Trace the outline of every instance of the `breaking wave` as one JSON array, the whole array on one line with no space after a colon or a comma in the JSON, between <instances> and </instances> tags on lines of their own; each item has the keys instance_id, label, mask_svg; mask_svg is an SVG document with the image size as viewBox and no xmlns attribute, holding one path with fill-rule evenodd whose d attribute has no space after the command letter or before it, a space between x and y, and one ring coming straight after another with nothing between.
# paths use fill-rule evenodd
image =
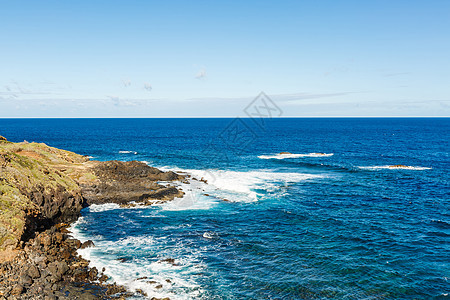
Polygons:
<instances>
[{"instance_id":1,"label":"breaking wave","mask_svg":"<svg viewBox=\"0 0 450 300\"><path fill-rule=\"evenodd\" d=\"M398 165L385 165L383 166L359 166L358 168L362 169L371 170L391 169L394 170L429 170L433 168L427 167L414 166Z\"/></svg>"},{"instance_id":2,"label":"breaking wave","mask_svg":"<svg viewBox=\"0 0 450 300\"><path fill-rule=\"evenodd\" d=\"M312 153L302 154L282 153L278 153L280 154L268 155L262 155L258 156L258 158L263 159L286 159L293 158L312 157L329 157L334 155L334 153Z\"/></svg>"},{"instance_id":3,"label":"breaking wave","mask_svg":"<svg viewBox=\"0 0 450 300\"><path fill-rule=\"evenodd\" d=\"M266 197L270 197L279 192L288 186L305 180L321 178L325 176L291 172L287 173L267 171L267 170L240 172L236 171L218 170L185 170L173 169L191 176L190 184L179 184L185 193L184 197L163 205L165 208L174 210L185 209L208 209L220 201L237 202L253 202Z\"/></svg>"},{"instance_id":4,"label":"breaking wave","mask_svg":"<svg viewBox=\"0 0 450 300\"><path fill-rule=\"evenodd\" d=\"M122 150L124 151L119 151L120 154L132 154L136 155L139 153L135 151Z\"/></svg>"},{"instance_id":5,"label":"breaking wave","mask_svg":"<svg viewBox=\"0 0 450 300\"><path fill-rule=\"evenodd\" d=\"M104 274L110 277L109 283L115 282L126 287L133 292L140 290L147 294L149 299L153 297L176 299L180 300L198 298L204 292L195 280L195 275L203 271L204 267L198 260L195 254L189 255L181 255L182 249L175 249L168 247L166 238L155 238L151 236L131 236L114 241L106 240L101 236L87 236L81 226L87 221L82 217L71 226L72 236L83 242L90 239L94 242L95 247L78 250L78 254L90 261L90 266L101 270L105 268ZM157 251L161 253L161 256L151 258L143 256L135 257L129 253L136 253L136 251L149 253ZM133 299L145 299L142 295L136 293ZM173 260L169 257L181 257Z\"/></svg>"}]
</instances>

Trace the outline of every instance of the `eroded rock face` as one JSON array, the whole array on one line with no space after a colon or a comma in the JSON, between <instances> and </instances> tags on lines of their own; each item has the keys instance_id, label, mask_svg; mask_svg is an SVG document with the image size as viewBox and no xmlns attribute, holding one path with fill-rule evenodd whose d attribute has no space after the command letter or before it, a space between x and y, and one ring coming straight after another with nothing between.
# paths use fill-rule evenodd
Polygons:
<instances>
[{"instance_id":1,"label":"eroded rock face","mask_svg":"<svg viewBox=\"0 0 450 300\"><path fill-rule=\"evenodd\" d=\"M40 184L33 186L31 190L23 190L22 193L37 205L40 207L42 216L45 218L53 220L54 223L69 222L76 220L79 215L80 210L83 208L83 199L81 193L81 189L73 192L68 192L64 186L57 184L55 188L46 188Z\"/></svg>"},{"instance_id":2,"label":"eroded rock face","mask_svg":"<svg viewBox=\"0 0 450 300\"><path fill-rule=\"evenodd\" d=\"M72 161L77 159L77 155L65 151L34 143L0 143L0 250L16 248L19 243L33 237L35 232L44 230L59 222L66 222L73 221L78 217L84 201L81 195L81 189L74 180L51 167L51 163L68 163L68 158Z\"/></svg>"},{"instance_id":3,"label":"eroded rock face","mask_svg":"<svg viewBox=\"0 0 450 300\"><path fill-rule=\"evenodd\" d=\"M114 203L125 205L133 201L149 205L153 203L147 200L169 201L182 196L183 192L172 185L157 183L162 181L167 182L185 179L184 176L171 172L165 172L141 162L133 161L129 162L113 161L102 162L92 161L85 157L71 152L50 147L44 144L34 143L21 143L1 142L0 148L0 249L13 249L18 246L19 242L33 238L35 232L40 232L60 222L70 222L77 219L83 207L91 204Z\"/></svg>"},{"instance_id":4,"label":"eroded rock face","mask_svg":"<svg viewBox=\"0 0 450 300\"><path fill-rule=\"evenodd\" d=\"M85 157L71 152L50 147L44 144L32 143L10 143L0 136L0 299L109 299L114 294L125 297L130 295L122 286L104 284L108 277L97 269L88 267L89 263L76 254L76 249L96 246L90 241L83 243L68 236L67 223L77 219L83 207L90 204L113 203L125 204L134 201L149 205L154 203L148 200L169 201L184 194L170 182L179 180L185 182L186 178L173 172L165 172L136 161L128 162L112 161L106 162L90 161Z\"/></svg>"}]
</instances>

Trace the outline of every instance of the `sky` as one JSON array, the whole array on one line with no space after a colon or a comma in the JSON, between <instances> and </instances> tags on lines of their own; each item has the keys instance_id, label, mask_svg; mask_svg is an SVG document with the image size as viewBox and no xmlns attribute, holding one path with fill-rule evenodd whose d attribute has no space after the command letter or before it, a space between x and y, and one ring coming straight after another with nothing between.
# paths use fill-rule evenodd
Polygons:
<instances>
[{"instance_id":1,"label":"sky","mask_svg":"<svg viewBox=\"0 0 450 300\"><path fill-rule=\"evenodd\" d=\"M308 1L223 1L163 1L111 0L43 1L0 0L0 118L27 117L223 117L245 116L244 110L262 91L282 110L282 116L308 117L323 116L450 116L450 1L440 0Z\"/></svg>"}]
</instances>

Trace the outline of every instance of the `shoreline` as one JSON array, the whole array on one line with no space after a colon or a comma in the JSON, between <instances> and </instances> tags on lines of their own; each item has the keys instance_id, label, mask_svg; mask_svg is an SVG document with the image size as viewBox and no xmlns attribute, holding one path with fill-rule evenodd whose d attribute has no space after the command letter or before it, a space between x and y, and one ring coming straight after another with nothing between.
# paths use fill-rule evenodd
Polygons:
<instances>
[{"instance_id":1,"label":"shoreline","mask_svg":"<svg viewBox=\"0 0 450 300\"><path fill-rule=\"evenodd\" d=\"M166 172L149 166L143 162L93 161L82 155L36 143L13 143L0 136L0 203L1 207L0 222L0 299L124 299L137 294L148 297L143 291L130 292L123 286L105 283L109 277L95 267L89 267L89 262L78 254L77 250L95 246L92 241L81 242L77 239L73 238L69 229L80 217L82 208L95 204L115 203L123 207L129 207L138 204L143 206L167 202L185 194L171 182L187 182L186 176L177 174L171 171ZM158 184L163 180L167 185Z\"/></svg>"}]
</instances>

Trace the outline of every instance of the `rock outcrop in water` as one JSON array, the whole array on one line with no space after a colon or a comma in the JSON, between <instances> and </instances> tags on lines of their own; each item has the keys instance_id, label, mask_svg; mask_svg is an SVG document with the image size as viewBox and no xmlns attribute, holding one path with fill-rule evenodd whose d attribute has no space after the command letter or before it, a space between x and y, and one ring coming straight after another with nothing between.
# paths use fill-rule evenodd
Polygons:
<instances>
[{"instance_id":1,"label":"rock outcrop in water","mask_svg":"<svg viewBox=\"0 0 450 300\"><path fill-rule=\"evenodd\" d=\"M90 161L87 157L37 143L13 143L0 136L0 299L104 299L130 296L123 287L103 283L108 277L94 268L88 268L89 263L76 254L77 248L94 245L81 245L80 241L71 238L67 230L68 224L79 217L81 208L91 204L114 203L126 205L134 201L149 205L153 200L168 201L183 195L182 191L166 182L183 180L184 176L171 172L165 172L136 161L130 162L110 161L106 162ZM165 185L157 182L166 181Z\"/></svg>"},{"instance_id":2,"label":"rock outcrop in water","mask_svg":"<svg viewBox=\"0 0 450 300\"><path fill-rule=\"evenodd\" d=\"M399 164L397 165L393 165L387 166L390 168L411 168L411 167L404 165Z\"/></svg>"},{"instance_id":3,"label":"rock outcrop in water","mask_svg":"<svg viewBox=\"0 0 450 300\"><path fill-rule=\"evenodd\" d=\"M151 167L144 163L135 161L128 162L114 161L106 162L93 162L89 168L96 178L88 182L79 183L82 188L82 193L88 204L99 204L108 203L127 204L132 201L137 202L141 202L144 204L149 204L148 200L171 200L175 197L181 197L184 193L172 186L166 186L156 183L162 181L168 181L183 180L184 176L171 172L163 172L156 168Z\"/></svg>"}]
</instances>

